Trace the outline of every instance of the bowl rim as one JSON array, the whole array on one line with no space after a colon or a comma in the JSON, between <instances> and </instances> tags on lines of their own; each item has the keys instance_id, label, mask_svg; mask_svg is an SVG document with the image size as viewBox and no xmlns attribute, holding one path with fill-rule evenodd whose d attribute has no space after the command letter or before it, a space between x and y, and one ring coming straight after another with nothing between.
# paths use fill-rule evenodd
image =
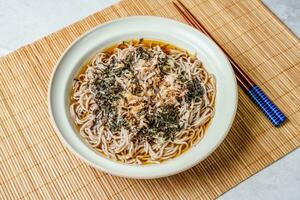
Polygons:
<instances>
[{"instance_id":1,"label":"bowl rim","mask_svg":"<svg viewBox=\"0 0 300 200\"><path fill-rule=\"evenodd\" d=\"M85 32L75 39L63 52L60 56L55 65L53 69L49 80L47 101L48 105L48 110L50 117L50 121L55 131L63 145L67 147L71 152L83 161L93 167L107 173L121 177L140 179L150 179L164 177L173 175L179 173L188 169L198 164L205 159L221 145L228 133L231 127L235 117L237 109L238 99L238 89L236 80L233 69L225 55L216 43L201 32L192 27L178 21L171 19L162 17L154 16L129 16L127 17L123 17L100 24L89 30ZM154 175L149 175L137 176L133 174L125 174L118 171L112 171L106 168L100 166L84 157L74 149L63 136L55 121L54 116L52 110L53 110L51 102L52 91L51 89L53 85L54 78L57 71L61 62L72 47L79 41L84 38L91 33L95 31L100 27L108 25L117 22L130 19L137 19L139 18L144 18L144 20L150 19L159 20L163 20L178 24L187 28L196 30L208 40L212 42L214 46L218 49L219 53L223 57L225 58L225 65L229 66L229 70L233 78L232 77L233 84L234 82L233 89L234 89L233 94L234 96L232 104L233 107L230 120L226 127L226 130L222 131L224 133L215 144L207 153L206 155L187 165L186 165L178 170L174 170L170 172L159 173ZM127 165L122 163L116 163L121 167ZM185 154L189 154L189 151L184 153ZM142 167L137 165L136 167ZM107 158L102 157L106 160Z\"/></svg>"}]
</instances>

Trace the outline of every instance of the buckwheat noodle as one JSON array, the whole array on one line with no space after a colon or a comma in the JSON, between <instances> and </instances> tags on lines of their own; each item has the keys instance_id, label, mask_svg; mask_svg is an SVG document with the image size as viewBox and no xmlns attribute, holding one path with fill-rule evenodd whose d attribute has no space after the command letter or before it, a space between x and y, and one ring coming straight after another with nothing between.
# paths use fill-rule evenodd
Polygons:
<instances>
[{"instance_id":1,"label":"buckwheat noodle","mask_svg":"<svg viewBox=\"0 0 300 200\"><path fill-rule=\"evenodd\" d=\"M109 158L121 162L131 164L143 164L158 163L175 157L183 153L200 140L203 136L207 125L214 113L215 85L215 78L205 70L201 62L195 55L191 55L182 50L171 47L168 48L168 44L147 44L142 38L139 42L135 41L124 42L109 52L101 52L94 56L89 62L86 69L74 79L72 88L70 108L70 113L83 139L95 149Z\"/></svg>"}]
</instances>

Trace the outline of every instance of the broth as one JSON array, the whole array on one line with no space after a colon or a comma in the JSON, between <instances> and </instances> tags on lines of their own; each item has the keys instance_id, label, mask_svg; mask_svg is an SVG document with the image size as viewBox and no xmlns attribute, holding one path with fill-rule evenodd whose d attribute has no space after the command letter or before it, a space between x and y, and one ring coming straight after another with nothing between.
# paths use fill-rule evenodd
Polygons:
<instances>
[{"instance_id":1,"label":"broth","mask_svg":"<svg viewBox=\"0 0 300 200\"><path fill-rule=\"evenodd\" d=\"M70 97L70 110L72 116L72 108L75 127L85 142L102 155L116 161L131 164L147 164L158 163L175 158L185 152L200 141L204 134L213 115L215 92L214 78L206 72L201 63L195 56L182 49L170 44L160 41L144 39L127 41L113 45L98 52L84 64L78 74L74 79L75 84L72 89ZM101 119L80 123L86 119L95 117L84 105L90 109L90 103L100 110ZM91 88L100 86L98 90L88 92L82 96L76 96L85 83ZM144 89L134 94L131 90L131 82L138 78L136 85ZM97 67L97 76L107 78L94 78L94 80L88 80L88 70L95 71ZM115 123L126 115L126 123L115 129ZM102 100L108 98L115 89L116 93L111 100ZM171 95L162 100L158 98L165 93ZM184 112L189 113L190 117L184 122ZM155 112L151 114L152 104L156 106ZM143 120L147 123L146 128L140 125ZM159 140L164 140L166 144L160 145ZM109 70L105 69L104 65L111 66ZM78 89L73 89L77 84L81 84ZM125 142L127 147L118 147ZM138 62L144 63L146 59L146 64L139 66ZM180 83L174 83L173 77L177 77L175 81ZM111 86L105 86L107 80ZM118 71L111 76L112 71ZM178 87L177 91L171 87ZM130 101L138 101L134 103L130 104ZM103 140L101 134L106 135ZM86 130L81 127L88 126ZM93 124L90 128L88 123ZM90 101L100 102L98 104ZM111 117L109 113L116 116ZM126 84L122 83L123 78ZM159 66L159 62L164 63ZM143 85L147 85L146 90ZM100 98L96 99L98 94ZM120 58L125 55L124 59Z\"/></svg>"}]
</instances>

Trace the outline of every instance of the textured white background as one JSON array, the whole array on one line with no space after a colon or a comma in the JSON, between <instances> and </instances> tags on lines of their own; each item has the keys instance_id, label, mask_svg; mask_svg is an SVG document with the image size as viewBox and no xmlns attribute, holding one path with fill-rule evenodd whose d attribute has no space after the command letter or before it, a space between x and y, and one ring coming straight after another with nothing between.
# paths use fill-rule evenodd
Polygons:
<instances>
[{"instance_id":1,"label":"textured white background","mask_svg":"<svg viewBox=\"0 0 300 200\"><path fill-rule=\"evenodd\" d=\"M24 45L32 42L80 19L81 19L114 3L118 2L118 0L54 0L50 1L44 0L0 0L0 56L8 53ZM242 199L281 200L289 199L292 200L300 200L300 148L291 153L232 189L219 198L223 200L235 199L244 200ZM300 0L263 0L278 16L299 37L300 33Z\"/></svg>"}]
</instances>

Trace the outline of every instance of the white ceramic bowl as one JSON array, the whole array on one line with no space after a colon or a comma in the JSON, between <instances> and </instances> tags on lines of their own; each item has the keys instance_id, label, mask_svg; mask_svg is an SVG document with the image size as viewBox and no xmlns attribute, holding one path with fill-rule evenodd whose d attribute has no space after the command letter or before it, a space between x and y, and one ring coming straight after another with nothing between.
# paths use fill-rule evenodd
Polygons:
<instances>
[{"instance_id":1,"label":"white ceramic bowl","mask_svg":"<svg viewBox=\"0 0 300 200\"><path fill-rule=\"evenodd\" d=\"M133 178L154 178L166 176L181 172L195 165L204 159L214 151L223 140L229 131L235 115L237 106L237 88L235 76L230 64L223 53L214 42L198 31L191 27L173 20L158 17L144 16L131 17L123 18L103 24L86 33L75 41L63 54L57 64L53 73L49 87L49 97L48 101L51 118L56 131L65 145L80 158L92 166L101 170L115 175ZM203 61L205 68L216 77L216 90L215 115L205 134L204 138L197 144L189 150L177 158L158 164L142 166L122 164L110 160L93 151L89 146L84 143L74 129L69 113L69 96L73 79L78 72L83 63L98 50L128 39L136 39L138 38L145 38L165 41L192 52L196 52L201 61Z\"/></svg>"}]
</instances>

